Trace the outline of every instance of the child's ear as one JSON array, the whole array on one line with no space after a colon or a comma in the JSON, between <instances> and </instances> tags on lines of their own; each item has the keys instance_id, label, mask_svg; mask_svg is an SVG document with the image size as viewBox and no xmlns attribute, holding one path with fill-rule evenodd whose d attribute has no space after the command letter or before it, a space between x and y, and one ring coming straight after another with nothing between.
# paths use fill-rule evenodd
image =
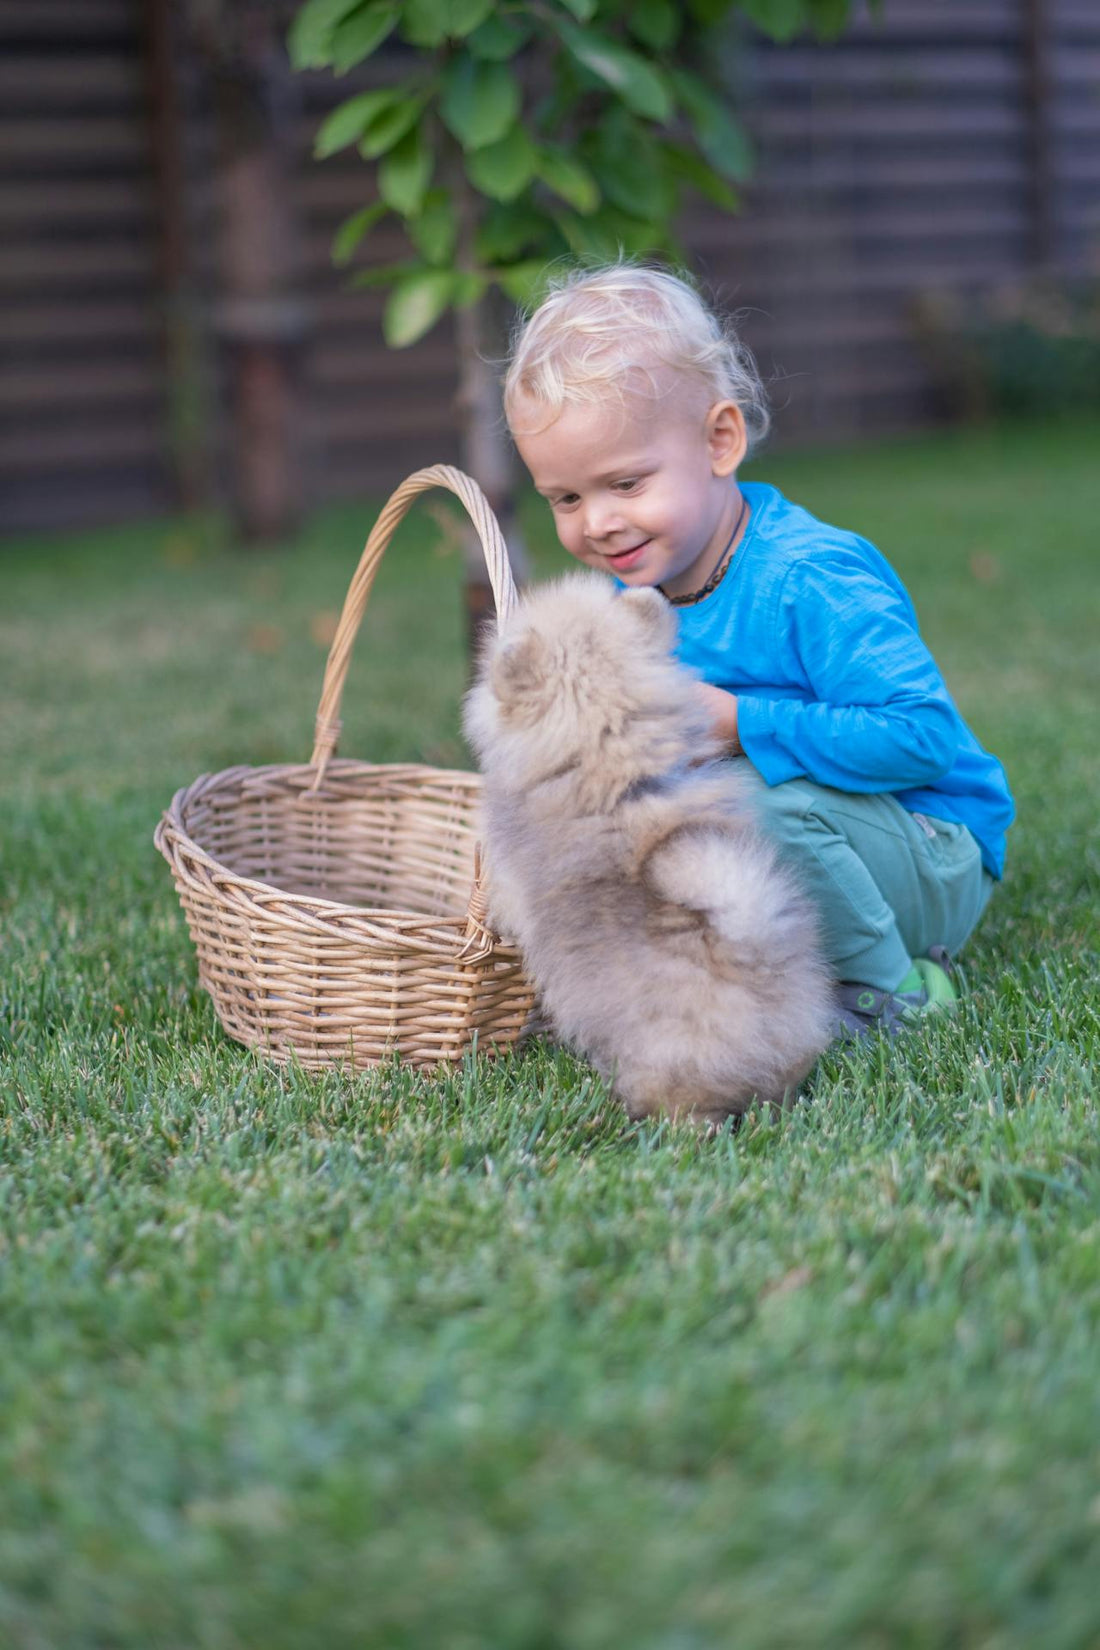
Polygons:
<instances>
[{"instance_id":1,"label":"child's ear","mask_svg":"<svg viewBox=\"0 0 1100 1650\"><path fill-rule=\"evenodd\" d=\"M748 442L744 416L736 402L727 400L716 403L709 409L706 422L706 437L712 473L720 478L734 475L746 456Z\"/></svg>"},{"instance_id":2,"label":"child's ear","mask_svg":"<svg viewBox=\"0 0 1100 1650\"><path fill-rule=\"evenodd\" d=\"M528 629L513 639L506 639L492 659L489 675L490 684L495 697L504 706L536 700L543 694L550 677L550 651L545 640L537 631Z\"/></svg>"},{"instance_id":3,"label":"child's ear","mask_svg":"<svg viewBox=\"0 0 1100 1650\"><path fill-rule=\"evenodd\" d=\"M617 598L640 626L648 642L666 651L670 651L676 638L677 626L673 611L665 599L657 590L646 587L626 588Z\"/></svg>"}]
</instances>

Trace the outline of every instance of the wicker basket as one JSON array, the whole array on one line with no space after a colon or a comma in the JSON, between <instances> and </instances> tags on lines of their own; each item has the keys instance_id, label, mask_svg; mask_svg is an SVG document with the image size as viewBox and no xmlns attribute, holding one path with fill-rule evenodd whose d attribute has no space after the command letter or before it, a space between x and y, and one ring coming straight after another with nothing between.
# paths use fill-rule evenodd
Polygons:
<instances>
[{"instance_id":1,"label":"wicker basket","mask_svg":"<svg viewBox=\"0 0 1100 1650\"><path fill-rule=\"evenodd\" d=\"M308 1068L372 1066L394 1054L419 1067L459 1060L475 1039L483 1050L514 1045L532 1014L533 994L517 953L488 931L476 840L480 781L475 774L416 765L380 765L333 759L339 734L338 713L351 651L380 559L415 495L437 486L460 497L473 521L485 552L499 620L516 601L504 540L482 492L466 475L445 465L415 472L398 488L379 516L352 581L327 662L311 764L235 768L202 777L176 795L156 830L155 843L169 862L198 955L200 979L229 1035L280 1063L295 1061Z\"/></svg>"}]
</instances>

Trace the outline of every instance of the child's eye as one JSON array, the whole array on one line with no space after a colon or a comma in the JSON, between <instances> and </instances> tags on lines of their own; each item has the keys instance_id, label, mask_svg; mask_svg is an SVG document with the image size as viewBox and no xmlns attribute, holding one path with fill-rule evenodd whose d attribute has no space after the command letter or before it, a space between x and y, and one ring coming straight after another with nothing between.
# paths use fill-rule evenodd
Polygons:
<instances>
[{"instance_id":1,"label":"child's eye","mask_svg":"<svg viewBox=\"0 0 1100 1650\"><path fill-rule=\"evenodd\" d=\"M622 492L630 492L636 489L639 484L639 478L625 478L614 483L615 490Z\"/></svg>"},{"instance_id":2,"label":"child's eye","mask_svg":"<svg viewBox=\"0 0 1100 1650\"><path fill-rule=\"evenodd\" d=\"M552 508L557 508L563 506L570 507L579 501L576 494L567 494L551 500Z\"/></svg>"}]
</instances>

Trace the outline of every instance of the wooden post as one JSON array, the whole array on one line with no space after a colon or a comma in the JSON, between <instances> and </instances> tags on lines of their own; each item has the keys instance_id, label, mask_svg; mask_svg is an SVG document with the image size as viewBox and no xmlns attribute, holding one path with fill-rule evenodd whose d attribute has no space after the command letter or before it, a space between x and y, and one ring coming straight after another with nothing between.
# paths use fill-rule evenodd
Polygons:
<instances>
[{"instance_id":1,"label":"wooden post","mask_svg":"<svg viewBox=\"0 0 1100 1650\"><path fill-rule=\"evenodd\" d=\"M1048 0L1025 0L1025 47L1027 58L1027 94L1030 132L1031 260L1033 267L1040 272L1050 268L1056 258L1057 221L1054 197L1056 178L1051 127L1050 18Z\"/></svg>"},{"instance_id":2,"label":"wooden post","mask_svg":"<svg viewBox=\"0 0 1100 1650\"><path fill-rule=\"evenodd\" d=\"M191 510L209 502L212 489L206 432L211 421L202 332L189 249L188 188L179 69L184 41L170 0L150 0L144 12L148 104L158 215L158 263L167 389L171 481L179 504Z\"/></svg>"},{"instance_id":3,"label":"wooden post","mask_svg":"<svg viewBox=\"0 0 1100 1650\"><path fill-rule=\"evenodd\" d=\"M290 120L295 94L279 26L281 11L264 0L240 0L224 12L214 69L218 156L218 203L220 222L220 297L215 312L215 329L223 346L228 373L232 442L231 502L238 531L246 541L274 541L291 534L300 521L303 499L299 433L298 362L306 312L297 291L298 267L294 217L290 195Z\"/></svg>"}]
</instances>

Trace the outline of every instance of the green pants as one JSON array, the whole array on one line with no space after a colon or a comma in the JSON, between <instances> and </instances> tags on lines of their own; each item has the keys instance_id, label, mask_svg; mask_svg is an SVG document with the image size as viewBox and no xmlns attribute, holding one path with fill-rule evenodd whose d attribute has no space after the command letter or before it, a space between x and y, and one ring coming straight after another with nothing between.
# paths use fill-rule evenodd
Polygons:
<instances>
[{"instance_id":1,"label":"green pants","mask_svg":"<svg viewBox=\"0 0 1100 1650\"><path fill-rule=\"evenodd\" d=\"M913 959L939 943L955 955L973 931L990 896L994 879L983 867L978 844L966 826L906 811L890 794L853 794L797 778L769 789L745 761L756 784L761 820L819 909L825 951L839 980L864 983L882 990L893 990L907 974Z\"/></svg>"}]
</instances>

